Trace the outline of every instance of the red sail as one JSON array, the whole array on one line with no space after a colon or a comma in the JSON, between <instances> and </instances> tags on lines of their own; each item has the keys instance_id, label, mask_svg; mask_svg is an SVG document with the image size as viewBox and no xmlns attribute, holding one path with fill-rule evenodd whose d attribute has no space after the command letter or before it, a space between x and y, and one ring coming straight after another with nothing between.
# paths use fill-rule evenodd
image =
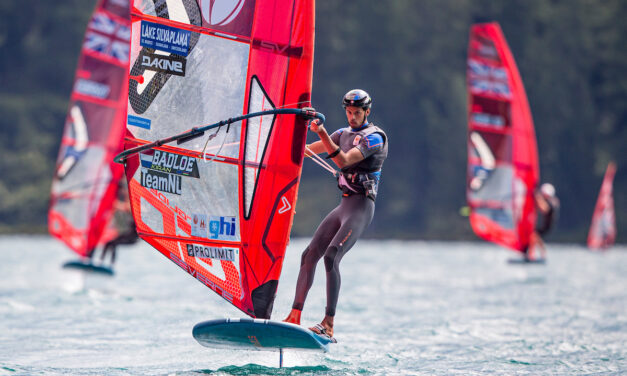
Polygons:
<instances>
[{"instance_id":1,"label":"red sail","mask_svg":"<svg viewBox=\"0 0 627 376\"><path fill-rule=\"evenodd\" d=\"M126 78L129 55L130 17L130 8L128 0L100 0L97 5L87 28L79 61L53 180L48 222L50 234L60 239L80 256L89 257L98 243L102 241L111 218L119 181L123 175L123 167L113 162L113 157L122 150L125 124L127 82Z\"/></svg>"},{"instance_id":2,"label":"red sail","mask_svg":"<svg viewBox=\"0 0 627 376\"><path fill-rule=\"evenodd\" d=\"M592 219L591 225L589 231L587 242L588 247L593 250L601 250L609 248L614 244L616 236L616 230L614 204L613 197L613 182L616 171L616 163L610 162L607 167L595 208Z\"/></svg>"},{"instance_id":3,"label":"red sail","mask_svg":"<svg viewBox=\"0 0 627 376\"><path fill-rule=\"evenodd\" d=\"M253 317L270 317L293 218L304 153L306 126L304 118L293 115L266 115L242 121L234 121L182 143L169 143L131 156L125 164L133 213L140 236L170 260L245 313ZM248 114L284 107L310 107L313 64L314 27L314 0L245 0L224 2L202 1L167 1L154 8L149 2L136 0L132 13L132 33L126 149L172 136L193 128Z\"/></svg>"},{"instance_id":4,"label":"red sail","mask_svg":"<svg viewBox=\"0 0 627 376\"><path fill-rule=\"evenodd\" d=\"M521 252L527 248L535 223L535 209L533 194L539 179L538 155L534 128L532 118L523 84L515 62L500 27L497 23L475 24L471 29L467 64L468 112L468 160L467 199L470 210L470 223L475 233L481 238Z\"/></svg>"}]
</instances>

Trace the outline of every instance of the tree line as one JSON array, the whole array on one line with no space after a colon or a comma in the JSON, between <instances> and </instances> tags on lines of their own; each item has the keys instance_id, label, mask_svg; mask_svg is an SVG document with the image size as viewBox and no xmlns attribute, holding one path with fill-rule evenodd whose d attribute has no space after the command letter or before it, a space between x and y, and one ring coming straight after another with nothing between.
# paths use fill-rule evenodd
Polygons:
<instances>
[{"instance_id":1,"label":"tree line","mask_svg":"<svg viewBox=\"0 0 627 376\"><path fill-rule=\"evenodd\" d=\"M473 23L499 21L521 72L534 118L540 156L541 180L554 183L562 203L559 224L548 240L584 242L605 167L610 160L616 160L615 199L619 240L626 227L627 202L625 198L627 154L620 151L627 140L627 47L625 43L627 2L619 0L575 0L571 1L525 0L498 2L487 0L391 0L387 1L317 1L313 104L327 116L329 130L345 126L345 116L341 106L341 96L351 88L362 88L373 96L372 121L384 128L390 139L389 157L384 166L376 212L367 236L434 239L474 239L467 220L458 210L465 205L466 161L466 58L469 28ZM69 0L61 4L31 0L10 0L0 3L0 147L2 151L0 185L0 233L45 232L50 185L82 39L95 1ZM323 217L340 199L333 177L306 160L292 235L309 236Z\"/></svg>"}]
</instances>

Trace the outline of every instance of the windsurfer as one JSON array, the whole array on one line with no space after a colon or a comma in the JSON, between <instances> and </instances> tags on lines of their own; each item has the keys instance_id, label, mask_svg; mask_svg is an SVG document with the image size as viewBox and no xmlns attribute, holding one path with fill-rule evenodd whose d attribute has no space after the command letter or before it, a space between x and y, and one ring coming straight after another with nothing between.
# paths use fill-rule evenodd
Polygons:
<instances>
[{"instance_id":1,"label":"windsurfer","mask_svg":"<svg viewBox=\"0 0 627 376\"><path fill-rule=\"evenodd\" d=\"M308 145L306 151L307 156L325 152L341 170L338 175L338 185L342 192L341 203L325 217L317 229L309 245L302 254L300 270L291 312L284 321L300 325L300 317L307 294L313 283L316 265L323 256L326 272L326 280L327 302L324 320L310 329L318 334L333 336L333 327L341 281L339 270L339 264L343 256L347 253L370 223L374 215L375 203L382 165L387 156L388 142L384 131L369 122L367 118L371 110L371 97L364 90L356 89L348 92L342 100L349 126L338 130L329 136L324 126L316 120L312 121L310 129L318 135L320 140Z\"/></svg>"},{"instance_id":2,"label":"windsurfer","mask_svg":"<svg viewBox=\"0 0 627 376\"><path fill-rule=\"evenodd\" d=\"M128 245L133 244L138 240L138 236L135 223L132 216L127 185L124 180L120 180L119 186L118 195L114 204L114 218L119 232L117 237L106 243L101 253L100 260L103 261L108 253L110 253L111 264L114 264L118 245Z\"/></svg>"},{"instance_id":3,"label":"windsurfer","mask_svg":"<svg viewBox=\"0 0 627 376\"><path fill-rule=\"evenodd\" d=\"M546 256L546 247L542 237L550 231L556 221L560 203L553 185L549 183L543 183L539 191L534 192L535 203L538 210L540 219L530 239L530 243L525 253L525 258L528 260L535 260L535 248L539 248L541 257L544 260Z\"/></svg>"}]
</instances>

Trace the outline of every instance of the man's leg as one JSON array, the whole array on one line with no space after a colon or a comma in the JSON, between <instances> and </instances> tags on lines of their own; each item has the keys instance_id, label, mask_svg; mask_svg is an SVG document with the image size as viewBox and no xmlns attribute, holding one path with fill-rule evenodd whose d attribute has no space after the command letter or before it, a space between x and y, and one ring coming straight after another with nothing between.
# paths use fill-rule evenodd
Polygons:
<instances>
[{"instance_id":1,"label":"man's leg","mask_svg":"<svg viewBox=\"0 0 627 376\"><path fill-rule=\"evenodd\" d=\"M323 255L328 245L334 236L341 223L338 214L339 205L331 212L325 218L318 227L310 243L301 256L301 264L299 274L297 281L295 296L290 314L284 321L300 325L300 316L309 290L312 286L315 274L315 270L318 262Z\"/></svg>"},{"instance_id":2,"label":"man's leg","mask_svg":"<svg viewBox=\"0 0 627 376\"><path fill-rule=\"evenodd\" d=\"M339 269L340 262L344 255L351 249L363 232L369 226L374 214L374 202L364 196L359 195L355 195L343 199L341 207L341 214L342 224L326 250L324 256L327 284L326 288L327 296L327 305L325 311L325 316L320 324L324 329L326 335L333 336L333 329L335 312L338 300L341 283L341 277ZM313 326L312 330L317 333L322 330Z\"/></svg>"}]
</instances>

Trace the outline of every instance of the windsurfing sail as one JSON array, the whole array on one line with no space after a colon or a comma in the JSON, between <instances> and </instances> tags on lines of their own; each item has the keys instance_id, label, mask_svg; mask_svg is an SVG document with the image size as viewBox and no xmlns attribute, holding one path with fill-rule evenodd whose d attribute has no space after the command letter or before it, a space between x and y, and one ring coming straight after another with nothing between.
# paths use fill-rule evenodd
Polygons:
<instances>
[{"instance_id":1,"label":"windsurfing sail","mask_svg":"<svg viewBox=\"0 0 627 376\"><path fill-rule=\"evenodd\" d=\"M521 252L526 251L535 223L535 208L533 194L539 179L538 155L533 121L522 81L512 54L498 23L484 23L471 26L467 66L468 114L468 147L467 200L470 211L469 219L474 232L481 238Z\"/></svg>"},{"instance_id":2,"label":"windsurfing sail","mask_svg":"<svg viewBox=\"0 0 627 376\"><path fill-rule=\"evenodd\" d=\"M302 110L281 108L310 106L313 65L314 28L314 0L261 0L219 1L179 0L158 1L135 0L132 7L131 47L125 165L133 214L139 235L169 259L250 317L265 318L270 317L293 218L303 160L307 129L305 117L294 115ZM190 137L172 137L188 130Z\"/></svg>"},{"instance_id":3,"label":"windsurfing sail","mask_svg":"<svg viewBox=\"0 0 627 376\"><path fill-rule=\"evenodd\" d=\"M108 237L115 236L108 230L119 182L124 172L122 166L113 162L113 157L122 150L125 127L127 81L126 77L129 57L130 25L130 9L129 0L99 0L88 25L79 60L51 190L51 198L48 216L49 232L64 242L80 256L89 257L97 245Z\"/></svg>"},{"instance_id":4,"label":"windsurfing sail","mask_svg":"<svg viewBox=\"0 0 627 376\"><path fill-rule=\"evenodd\" d=\"M614 244L616 236L616 229L614 205L613 194L613 182L616 171L616 166L614 162L610 162L607 167L600 191L595 207L589 232L587 242L588 247L593 250L601 250L609 248Z\"/></svg>"}]
</instances>

